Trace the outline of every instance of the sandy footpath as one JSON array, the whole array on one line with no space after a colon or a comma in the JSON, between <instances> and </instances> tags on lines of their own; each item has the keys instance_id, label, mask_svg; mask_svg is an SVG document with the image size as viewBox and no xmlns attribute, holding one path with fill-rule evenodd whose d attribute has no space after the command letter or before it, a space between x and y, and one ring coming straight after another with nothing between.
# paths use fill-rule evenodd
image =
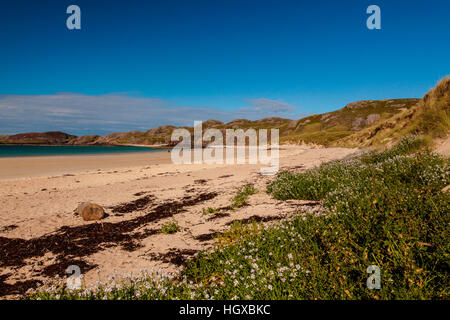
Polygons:
<instances>
[{"instance_id":1,"label":"sandy footpath","mask_svg":"<svg viewBox=\"0 0 450 320\"><path fill-rule=\"evenodd\" d=\"M252 218L261 221L279 220L294 214L298 214L316 204L305 201L278 201L265 193L266 185L275 177L260 175L260 165L208 165L204 164L176 165L171 163L169 152L163 152L114 155L17 158L0 159L0 297L25 292L27 288L34 287L42 280L62 276L69 265L76 264L80 266L87 285L94 285L98 279L104 281L110 274L136 274L143 270L160 269L170 272L179 270L185 261L198 251L213 245L213 235L228 229L233 221ZM301 171L326 161L345 157L357 150L346 148L312 148L304 146L282 146L280 150L280 168ZM98 222L85 222L73 212L78 204L89 200L101 205L106 209L107 217ZM249 205L235 210L228 208L231 199L238 189L246 183L253 183L259 192L249 198ZM169 236L161 232L161 224L176 219L181 231ZM202 208L220 208L218 214L202 214Z\"/></svg>"}]
</instances>

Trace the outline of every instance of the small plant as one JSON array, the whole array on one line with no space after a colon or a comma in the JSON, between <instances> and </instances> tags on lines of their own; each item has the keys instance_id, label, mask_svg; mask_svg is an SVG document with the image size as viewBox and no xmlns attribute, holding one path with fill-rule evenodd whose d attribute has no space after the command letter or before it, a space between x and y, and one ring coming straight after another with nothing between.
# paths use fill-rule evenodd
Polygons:
<instances>
[{"instance_id":1,"label":"small plant","mask_svg":"<svg viewBox=\"0 0 450 320\"><path fill-rule=\"evenodd\" d=\"M173 234L179 231L179 226L176 220L168 222L167 222L163 224L161 229L164 234Z\"/></svg>"},{"instance_id":2,"label":"small plant","mask_svg":"<svg viewBox=\"0 0 450 320\"><path fill-rule=\"evenodd\" d=\"M202 214L205 215L211 214L215 214L219 212L219 210L214 208L209 207L207 208L203 208L202 210Z\"/></svg>"},{"instance_id":3,"label":"small plant","mask_svg":"<svg viewBox=\"0 0 450 320\"><path fill-rule=\"evenodd\" d=\"M255 189L253 184L247 184L240 188L237 193L231 200L231 208L233 209L241 207L246 204L249 196L252 195L256 193L256 189Z\"/></svg>"}]
</instances>

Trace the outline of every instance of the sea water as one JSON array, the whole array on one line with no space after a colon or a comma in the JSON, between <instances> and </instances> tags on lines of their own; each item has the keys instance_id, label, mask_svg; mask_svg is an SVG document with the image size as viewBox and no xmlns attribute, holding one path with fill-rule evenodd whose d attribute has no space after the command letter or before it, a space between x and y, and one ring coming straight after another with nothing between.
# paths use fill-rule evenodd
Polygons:
<instances>
[{"instance_id":1,"label":"sea water","mask_svg":"<svg viewBox=\"0 0 450 320\"><path fill-rule=\"evenodd\" d=\"M161 151L161 149L147 147L127 146L54 146L32 145L0 145L0 157L12 157L35 156L47 156L70 155L107 154L129 153L138 152L150 152Z\"/></svg>"}]
</instances>

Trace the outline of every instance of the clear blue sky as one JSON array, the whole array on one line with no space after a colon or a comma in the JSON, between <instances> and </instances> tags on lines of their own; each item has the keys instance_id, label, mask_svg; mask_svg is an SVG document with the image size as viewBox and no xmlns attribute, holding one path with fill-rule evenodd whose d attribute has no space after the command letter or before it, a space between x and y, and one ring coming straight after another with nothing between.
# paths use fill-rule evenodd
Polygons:
<instances>
[{"instance_id":1,"label":"clear blue sky","mask_svg":"<svg viewBox=\"0 0 450 320\"><path fill-rule=\"evenodd\" d=\"M302 113L322 113L340 108L349 102L362 99L420 97L441 78L450 73L450 0L391 0L269 1L223 0L145 1L135 0L119 1L79 0L29 1L15 0L0 2L0 133L52 129L64 130L79 134L96 133L149 128L166 122L178 124L192 116L202 115L227 119L243 116L258 118L274 113L291 118ZM66 29L66 7L72 4L80 5L82 30ZM366 7L376 3L381 9L381 30L367 30L366 25ZM81 114L92 112L93 118L110 111L109 123L89 123ZM72 127L67 124L70 119L79 124ZM140 115L136 120L126 113ZM157 109L154 114L148 111L153 108ZM163 115L165 108L170 111Z\"/></svg>"}]
</instances>

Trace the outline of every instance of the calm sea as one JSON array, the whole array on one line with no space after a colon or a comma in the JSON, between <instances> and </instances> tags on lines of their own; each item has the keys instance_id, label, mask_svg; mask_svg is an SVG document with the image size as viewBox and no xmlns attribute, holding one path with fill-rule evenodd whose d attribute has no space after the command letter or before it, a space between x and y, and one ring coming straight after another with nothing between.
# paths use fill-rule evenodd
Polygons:
<instances>
[{"instance_id":1,"label":"calm sea","mask_svg":"<svg viewBox=\"0 0 450 320\"><path fill-rule=\"evenodd\" d=\"M149 152L162 151L158 149L146 147L122 146L38 146L24 145L26 146L18 145L0 145L0 157L11 157L34 156L46 156L69 155L101 154L129 153L136 152Z\"/></svg>"}]
</instances>

